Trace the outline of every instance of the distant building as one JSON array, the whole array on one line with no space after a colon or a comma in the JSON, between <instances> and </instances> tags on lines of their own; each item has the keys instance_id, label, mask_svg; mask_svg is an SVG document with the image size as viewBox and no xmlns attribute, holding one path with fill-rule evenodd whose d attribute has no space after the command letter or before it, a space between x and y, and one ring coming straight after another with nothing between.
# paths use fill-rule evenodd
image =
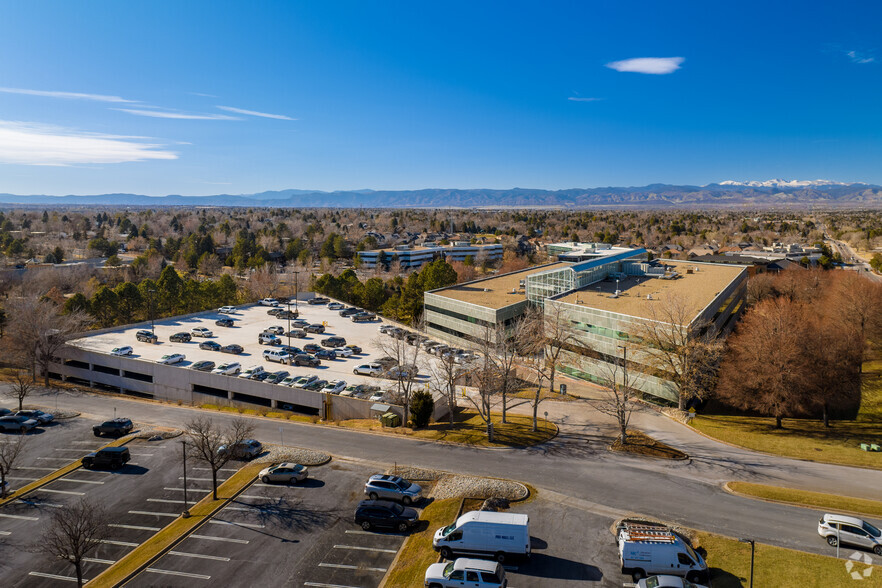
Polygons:
<instances>
[{"instance_id":1,"label":"distant building","mask_svg":"<svg viewBox=\"0 0 882 588\"><path fill-rule=\"evenodd\" d=\"M457 241L450 245L438 245L430 242L420 246L408 245L399 245L395 247L366 251L356 252L362 267L368 269L377 267L378 264L386 266L397 260L402 269L418 268L439 258L444 258L450 261L465 261L469 256L474 260L482 257L491 261L501 259L504 247L500 244L472 244L468 241Z\"/></svg>"}]
</instances>

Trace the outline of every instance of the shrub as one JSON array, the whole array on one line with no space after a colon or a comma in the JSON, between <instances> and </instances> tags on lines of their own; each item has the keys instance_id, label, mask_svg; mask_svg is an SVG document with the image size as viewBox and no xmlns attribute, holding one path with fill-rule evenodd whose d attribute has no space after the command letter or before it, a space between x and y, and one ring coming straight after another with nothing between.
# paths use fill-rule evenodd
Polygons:
<instances>
[{"instance_id":1,"label":"shrub","mask_svg":"<svg viewBox=\"0 0 882 588\"><path fill-rule=\"evenodd\" d=\"M410 410L413 424L415 428L421 428L428 425L432 415L434 407L434 402L430 392L423 390L417 390L411 395Z\"/></svg>"}]
</instances>

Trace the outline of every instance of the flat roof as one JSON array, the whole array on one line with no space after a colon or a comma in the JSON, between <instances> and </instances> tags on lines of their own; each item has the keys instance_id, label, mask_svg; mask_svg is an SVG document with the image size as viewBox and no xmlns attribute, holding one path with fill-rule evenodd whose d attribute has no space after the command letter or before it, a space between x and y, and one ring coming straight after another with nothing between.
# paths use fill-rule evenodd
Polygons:
<instances>
[{"instance_id":1,"label":"flat roof","mask_svg":"<svg viewBox=\"0 0 882 588\"><path fill-rule=\"evenodd\" d=\"M571 267L573 263L561 262L539 266L535 266L514 272L461 284L433 291L430 293L496 310L526 300L525 290L519 288L521 280L525 280L527 276L542 271ZM517 290L517 294L512 294L513 289Z\"/></svg>"},{"instance_id":2,"label":"flat roof","mask_svg":"<svg viewBox=\"0 0 882 588\"><path fill-rule=\"evenodd\" d=\"M709 264L686 261L664 260L664 265L675 269L680 275L674 279L665 279L647 276L630 276L617 282L610 278L562 295L553 300L641 318L653 318L653 305L662 304L664 300L674 297L681 298L690 308L690 316L695 317L721 292L746 269L746 266L736 266L720 264ZM616 298L612 297L617 287L622 293ZM693 273L686 273L691 269Z\"/></svg>"}]
</instances>

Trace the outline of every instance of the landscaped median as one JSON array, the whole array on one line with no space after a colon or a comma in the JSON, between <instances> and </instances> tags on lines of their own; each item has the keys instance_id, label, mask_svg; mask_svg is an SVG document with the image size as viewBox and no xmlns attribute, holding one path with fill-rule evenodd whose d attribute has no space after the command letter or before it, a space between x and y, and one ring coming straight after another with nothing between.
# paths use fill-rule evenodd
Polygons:
<instances>
[{"instance_id":1,"label":"landscaped median","mask_svg":"<svg viewBox=\"0 0 882 588\"><path fill-rule=\"evenodd\" d=\"M16 490L0 500L0 507L44 486L64 476L65 475L82 467L82 461L78 459L69 464L51 473ZM120 446L124 445L136 437L128 436L114 441L104 446L103 448Z\"/></svg>"},{"instance_id":2,"label":"landscaped median","mask_svg":"<svg viewBox=\"0 0 882 588\"><path fill-rule=\"evenodd\" d=\"M882 518L882 501L870 500L775 486L743 482L729 482L723 487L728 491L737 495L789 504L802 507L862 515L878 518Z\"/></svg>"},{"instance_id":3,"label":"landscaped median","mask_svg":"<svg viewBox=\"0 0 882 588\"><path fill-rule=\"evenodd\" d=\"M208 495L189 510L191 516L187 518L179 517L111 566L90 582L86 585L93 588L118 586L130 580L210 519L223 507L247 488L255 479L260 470L265 467L265 463L252 463L243 467L217 488L218 500L213 500L211 494Z\"/></svg>"}]
</instances>

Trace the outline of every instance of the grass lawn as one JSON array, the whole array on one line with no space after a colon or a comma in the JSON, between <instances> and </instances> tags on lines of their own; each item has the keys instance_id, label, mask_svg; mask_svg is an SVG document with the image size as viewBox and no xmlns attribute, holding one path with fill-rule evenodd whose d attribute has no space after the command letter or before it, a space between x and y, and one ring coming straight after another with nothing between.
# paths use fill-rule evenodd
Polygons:
<instances>
[{"instance_id":1,"label":"grass lawn","mask_svg":"<svg viewBox=\"0 0 882 588\"><path fill-rule=\"evenodd\" d=\"M439 557L432 547L432 541L434 533L437 529L454 521L459 511L461 499L435 500L425 508L421 514L421 518L424 522L418 531L411 534L406 540L392 569L386 577L382 585L389 588L423 586L426 568L433 563L437 562Z\"/></svg>"},{"instance_id":2,"label":"grass lawn","mask_svg":"<svg viewBox=\"0 0 882 588\"><path fill-rule=\"evenodd\" d=\"M501 415L494 413L492 419L494 426L494 442L490 443L487 438L487 427L476 411L465 409L457 412L453 428L449 428L448 422L431 423L428 427L421 429L414 429L403 427L390 428L382 426L378 421L371 419L357 419L340 421L341 426L399 434L427 440L452 442L480 446L514 447L535 445L546 441L558 434L556 425L539 417L538 422L538 431L532 431L532 416L508 414L506 425L501 423Z\"/></svg>"},{"instance_id":3,"label":"grass lawn","mask_svg":"<svg viewBox=\"0 0 882 588\"><path fill-rule=\"evenodd\" d=\"M862 514L873 517L882 518L882 502L877 501L802 490L759 484L743 482L730 482L726 485L733 491L740 494L771 500L795 504L802 506L838 511L848 511Z\"/></svg>"},{"instance_id":4,"label":"grass lawn","mask_svg":"<svg viewBox=\"0 0 882 588\"><path fill-rule=\"evenodd\" d=\"M864 363L862 402L858 417L852 421L832 421L830 428L825 428L820 420L808 419L784 419L782 429L774 430L774 419L742 416L700 415L692 420L692 425L699 431L711 437L747 448L800 459L878 469L882 469L882 452L865 452L860 449L861 443L873 443L882 445L882 359Z\"/></svg>"},{"instance_id":5,"label":"grass lawn","mask_svg":"<svg viewBox=\"0 0 882 588\"><path fill-rule=\"evenodd\" d=\"M765 545L756 544L754 569L754 587L790 588L848 586L854 584L861 587L882 586L882 569L875 565L869 577L856 582L846 569L845 560ZM749 584L750 556L750 545L734 539L706 533L696 533L696 545L708 551L707 559L711 574L711 585L715 588L747 588ZM868 567L861 563L852 563L852 571L862 573ZM854 552L850 549L842 549L845 557ZM835 554L835 549L831 549L831 553Z\"/></svg>"},{"instance_id":6,"label":"grass lawn","mask_svg":"<svg viewBox=\"0 0 882 588\"><path fill-rule=\"evenodd\" d=\"M630 453L638 455L668 459L686 459L688 456L684 453L653 438L638 430L628 430L628 441L626 445L621 445L619 436L609 448L613 451Z\"/></svg>"}]
</instances>

